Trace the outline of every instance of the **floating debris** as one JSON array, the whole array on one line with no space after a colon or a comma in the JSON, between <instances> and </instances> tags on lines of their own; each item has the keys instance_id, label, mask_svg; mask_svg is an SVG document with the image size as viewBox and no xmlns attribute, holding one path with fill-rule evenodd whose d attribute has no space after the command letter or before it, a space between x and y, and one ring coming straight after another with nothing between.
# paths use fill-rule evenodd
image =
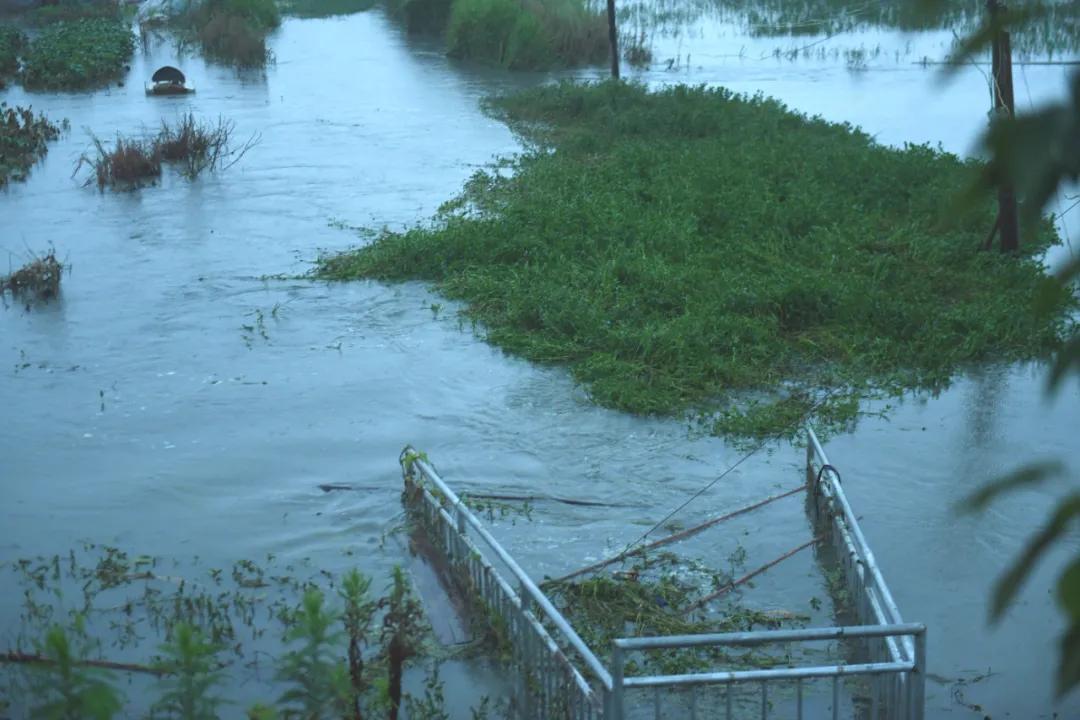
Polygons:
<instances>
[{"instance_id":1,"label":"floating debris","mask_svg":"<svg viewBox=\"0 0 1080 720\"><path fill-rule=\"evenodd\" d=\"M0 294L10 291L13 296L25 299L48 300L56 297L59 293L63 267L55 257L55 251L50 250L45 256L37 258L22 268L8 276L0 278Z\"/></svg>"}]
</instances>

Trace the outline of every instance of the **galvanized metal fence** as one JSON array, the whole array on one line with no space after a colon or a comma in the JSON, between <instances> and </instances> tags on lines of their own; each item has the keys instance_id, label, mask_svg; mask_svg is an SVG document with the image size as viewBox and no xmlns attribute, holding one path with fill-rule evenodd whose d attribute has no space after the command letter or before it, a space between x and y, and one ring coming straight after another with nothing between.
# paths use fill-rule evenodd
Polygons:
<instances>
[{"instance_id":1,"label":"galvanized metal fence","mask_svg":"<svg viewBox=\"0 0 1080 720\"><path fill-rule=\"evenodd\" d=\"M621 638L613 641L610 669L601 662L552 603L422 456L408 447L402 454L407 506L451 568L461 591L473 597L488 614L488 621L510 661L515 680L511 707L513 716L524 720L659 717L788 718L855 718L871 720L923 720L926 650L925 625L904 623L842 489L838 472L832 467L811 427L807 426L807 477L810 511L823 543L825 561L838 564L836 594L847 626L681 636ZM809 645L824 642L842 644L844 661L762 669L725 670L671 675L625 675L629 654L666 650L777 645ZM506 570L496 570L493 560Z\"/></svg>"}]
</instances>

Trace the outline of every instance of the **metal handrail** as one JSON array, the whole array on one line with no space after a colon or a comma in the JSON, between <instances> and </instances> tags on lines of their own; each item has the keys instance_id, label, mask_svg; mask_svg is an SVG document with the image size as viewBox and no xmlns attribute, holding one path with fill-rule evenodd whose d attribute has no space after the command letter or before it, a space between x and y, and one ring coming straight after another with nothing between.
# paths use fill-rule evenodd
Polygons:
<instances>
[{"instance_id":1,"label":"metal handrail","mask_svg":"<svg viewBox=\"0 0 1080 720\"><path fill-rule=\"evenodd\" d=\"M646 650L717 645L756 645L772 643L911 635L923 633L926 629L925 624L915 623L889 625L866 625L818 628L682 635L622 638L615 640L617 646L626 650Z\"/></svg>"},{"instance_id":2,"label":"metal handrail","mask_svg":"<svg viewBox=\"0 0 1080 720\"><path fill-rule=\"evenodd\" d=\"M624 678L622 686L631 689L650 687L685 686L785 680L795 680L852 675L874 675L891 672L909 672L915 669L914 661L867 663L860 664L804 667L738 671L724 671L692 674L645 676Z\"/></svg>"},{"instance_id":3,"label":"metal handrail","mask_svg":"<svg viewBox=\"0 0 1080 720\"><path fill-rule=\"evenodd\" d=\"M407 447L404 453L412 453L413 463L446 499L457 515L458 525L462 528L462 520L470 526L506 566L519 583L523 593L542 610L547 618L581 657L591 671L599 680L607 692L613 688L612 676L562 615L525 572L483 525L480 521L428 463L420 457L413 448Z\"/></svg>"},{"instance_id":4,"label":"metal handrail","mask_svg":"<svg viewBox=\"0 0 1080 720\"><path fill-rule=\"evenodd\" d=\"M883 603L890 616L881 620L891 620L893 624L903 623L899 609L886 583L873 554L842 488L840 482L835 482L831 488L843 514L846 524L856 543L856 548L873 580ZM837 476L812 427L807 423L806 428L809 446L827 472ZM905 636L902 641L909 660L914 658L914 646L909 637Z\"/></svg>"}]
</instances>

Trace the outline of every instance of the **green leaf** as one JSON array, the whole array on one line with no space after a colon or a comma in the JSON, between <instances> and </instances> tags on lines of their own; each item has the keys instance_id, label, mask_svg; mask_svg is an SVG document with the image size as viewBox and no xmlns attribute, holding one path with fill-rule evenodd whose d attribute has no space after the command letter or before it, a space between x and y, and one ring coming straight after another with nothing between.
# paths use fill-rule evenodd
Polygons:
<instances>
[{"instance_id":1,"label":"green leaf","mask_svg":"<svg viewBox=\"0 0 1080 720\"><path fill-rule=\"evenodd\" d=\"M1061 501L1050 520L1029 542L1027 546L1010 568L998 581L995 587L991 608L991 621L997 621L1012 602L1045 551L1066 532L1071 521L1080 515L1080 493L1074 493Z\"/></svg>"},{"instance_id":2,"label":"green leaf","mask_svg":"<svg viewBox=\"0 0 1080 720\"><path fill-rule=\"evenodd\" d=\"M1057 677L1057 696L1061 697L1075 687L1080 681L1080 623L1075 619L1061 639L1061 652Z\"/></svg>"},{"instance_id":3,"label":"green leaf","mask_svg":"<svg viewBox=\"0 0 1080 720\"><path fill-rule=\"evenodd\" d=\"M1076 557L1059 578L1057 586L1057 595L1059 603L1074 622L1080 621L1080 557Z\"/></svg>"},{"instance_id":4,"label":"green leaf","mask_svg":"<svg viewBox=\"0 0 1080 720\"><path fill-rule=\"evenodd\" d=\"M1061 349L1056 353L1047 382L1047 391L1052 392L1056 390L1064 378L1071 370L1080 371L1080 336L1076 336L1067 341Z\"/></svg>"},{"instance_id":5,"label":"green leaf","mask_svg":"<svg viewBox=\"0 0 1080 720\"><path fill-rule=\"evenodd\" d=\"M1064 466L1059 462L1054 461L1027 465L1009 474L999 478L985 485L961 502L959 506L959 511L969 513L983 510L999 496L1022 487L1038 484L1049 478L1064 473Z\"/></svg>"}]
</instances>

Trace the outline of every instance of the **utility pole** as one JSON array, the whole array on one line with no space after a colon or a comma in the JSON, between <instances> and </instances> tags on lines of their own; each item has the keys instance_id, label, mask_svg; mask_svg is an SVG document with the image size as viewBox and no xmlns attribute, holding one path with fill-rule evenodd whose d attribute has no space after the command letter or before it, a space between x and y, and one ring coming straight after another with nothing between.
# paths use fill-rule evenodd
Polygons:
<instances>
[{"instance_id":1,"label":"utility pole","mask_svg":"<svg viewBox=\"0 0 1080 720\"><path fill-rule=\"evenodd\" d=\"M619 58L617 36L615 0L607 0L607 13L611 62L611 72L612 78L618 80L620 76Z\"/></svg>"},{"instance_id":2,"label":"utility pole","mask_svg":"<svg viewBox=\"0 0 1080 720\"><path fill-rule=\"evenodd\" d=\"M997 28L992 43L992 70L994 109L994 123L1005 118L1011 119L1015 116L1010 35L1005 29ZM1017 204L1014 187L1011 180L1002 178L998 190L998 215L996 228L1001 234L1000 248L1004 253L1019 250L1019 234ZM987 0L987 7L992 22L998 22L1007 8L997 0Z\"/></svg>"}]
</instances>

